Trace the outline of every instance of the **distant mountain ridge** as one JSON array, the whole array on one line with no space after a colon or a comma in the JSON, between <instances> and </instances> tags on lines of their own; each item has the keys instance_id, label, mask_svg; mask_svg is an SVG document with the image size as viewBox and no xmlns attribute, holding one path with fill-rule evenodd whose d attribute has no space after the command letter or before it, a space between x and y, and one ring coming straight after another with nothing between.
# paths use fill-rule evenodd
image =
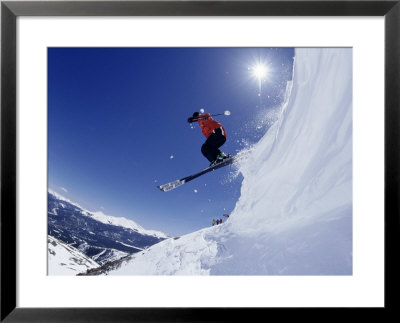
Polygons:
<instances>
[{"instance_id":1,"label":"distant mountain ridge","mask_svg":"<svg viewBox=\"0 0 400 323\"><path fill-rule=\"evenodd\" d=\"M59 200L66 202L82 210L82 214L90 217L105 224L109 224L123 227L134 230L146 235L152 235L163 238L169 238L166 234L162 232L154 230L147 230L142 227L135 222L131 220L127 219L123 217L117 217L106 215L102 211L92 212L87 210L78 204L73 202L52 190L49 188L48 193L52 195Z\"/></svg>"},{"instance_id":2,"label":"distant mountain ridge","mask_svg":"<svg viewBox=\"0 0 400 323\"><path fill-rule=\"evenodd\" d=\"M151 230L146 230L134 222L125 218L119 218L106 215L101 212L91 212L53 191L48 190L48 235L55 238L68 245L77 249L100 265L117 260L128 255L141 251L169 237L162 232Z\"/></svg>"}]
</instances>

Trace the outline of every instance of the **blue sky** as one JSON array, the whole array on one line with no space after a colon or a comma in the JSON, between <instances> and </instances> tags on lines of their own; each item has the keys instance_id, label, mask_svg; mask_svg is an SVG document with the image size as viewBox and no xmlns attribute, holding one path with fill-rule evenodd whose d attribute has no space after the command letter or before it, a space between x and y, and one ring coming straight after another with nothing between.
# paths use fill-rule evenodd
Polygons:
<instances>
[{"instance_id":1,"label":"blue sky","mask_svg":"<svg viewBox=\"0 0 400 323\"><path fill-rule=\"evenodd\" d=\"M210 225L213 218L222 218L222 214L232 211L240 194L241 176L235 176L234 168L228 167L205 175L170 192L161 192L156 186L194 173L208 166L208 162L202 155L200 149L205 140L197 124L189 125L186 119L201 108L210 113L221 113L225 110L230 110L232 115L215 117L226 129L229 138L221 150L233 154L258 140L268 128L267 124L262 124L281 104L286 84L291 78L294 49L290 48L48 48L48 125L49 187L91 211L101 211L109 215L130 218L146 229L159 230L171 235L182 235ZM270 71L261 81L255 77L252 68L261 61Z\"/></svg>"}]
</instances>

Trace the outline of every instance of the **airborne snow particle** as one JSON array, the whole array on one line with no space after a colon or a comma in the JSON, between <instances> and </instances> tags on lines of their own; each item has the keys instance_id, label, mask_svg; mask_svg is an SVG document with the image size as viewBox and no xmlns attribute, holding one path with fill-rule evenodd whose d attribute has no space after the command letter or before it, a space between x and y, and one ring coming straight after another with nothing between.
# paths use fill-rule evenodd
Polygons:
<instances>
[{"instance_id":1,"label":"airborne snow particle","mask_svg":"<svg viewBox=\"0 0 400 323\"><path fill-rule=\"evenodd\" d=\"M172 155L171 154L170 159L173 159L175 157Z\"/></svg>"},{"instance_id":2,"label":"airborne snow particle","mask_svg":"<svg viewBox=\"0 0 400 323\"><path fill-rule=\"evenodd\" d=\"M197 193L198 192L197 189L194 189L194 192Z\"/></svg>"}]
</instances>

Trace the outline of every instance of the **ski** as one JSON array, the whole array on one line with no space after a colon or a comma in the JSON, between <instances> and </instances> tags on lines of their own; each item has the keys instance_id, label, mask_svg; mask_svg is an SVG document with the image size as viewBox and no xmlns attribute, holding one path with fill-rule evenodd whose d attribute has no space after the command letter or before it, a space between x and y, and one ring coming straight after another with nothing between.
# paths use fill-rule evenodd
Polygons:
<instances>
[{"instance_id":1,"label":"ski","mask_svg":"<svg viewBox=\"0 0 400 323\"><path fill-rule=\"evenodd\" d=\"M160 190L166 192L174 189L198 177L207 173L231 164L235 162L236 156L230 156L221 162L215 165L209 167L199 172L177 180L161 185L157 186Z\"/></svg>"}]
</instances>

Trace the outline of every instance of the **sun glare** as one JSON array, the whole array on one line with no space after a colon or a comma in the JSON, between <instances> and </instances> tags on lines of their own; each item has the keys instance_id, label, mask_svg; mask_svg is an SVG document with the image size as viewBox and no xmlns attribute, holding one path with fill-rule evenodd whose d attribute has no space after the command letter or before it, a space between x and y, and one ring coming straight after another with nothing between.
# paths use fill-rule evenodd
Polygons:
<instances>
[{"instance_id":1,"label":"sun glare","mask_svg":"<svg viewBox=\"0 0 400 323\"><path fill-rule=\"evenodd\" d=\"M254 76L260 80L265 77L266 77L268 73L268 69L266 65L260 64L257 65L253 67L253 72Z\"/></svg>"}]
</instances>

